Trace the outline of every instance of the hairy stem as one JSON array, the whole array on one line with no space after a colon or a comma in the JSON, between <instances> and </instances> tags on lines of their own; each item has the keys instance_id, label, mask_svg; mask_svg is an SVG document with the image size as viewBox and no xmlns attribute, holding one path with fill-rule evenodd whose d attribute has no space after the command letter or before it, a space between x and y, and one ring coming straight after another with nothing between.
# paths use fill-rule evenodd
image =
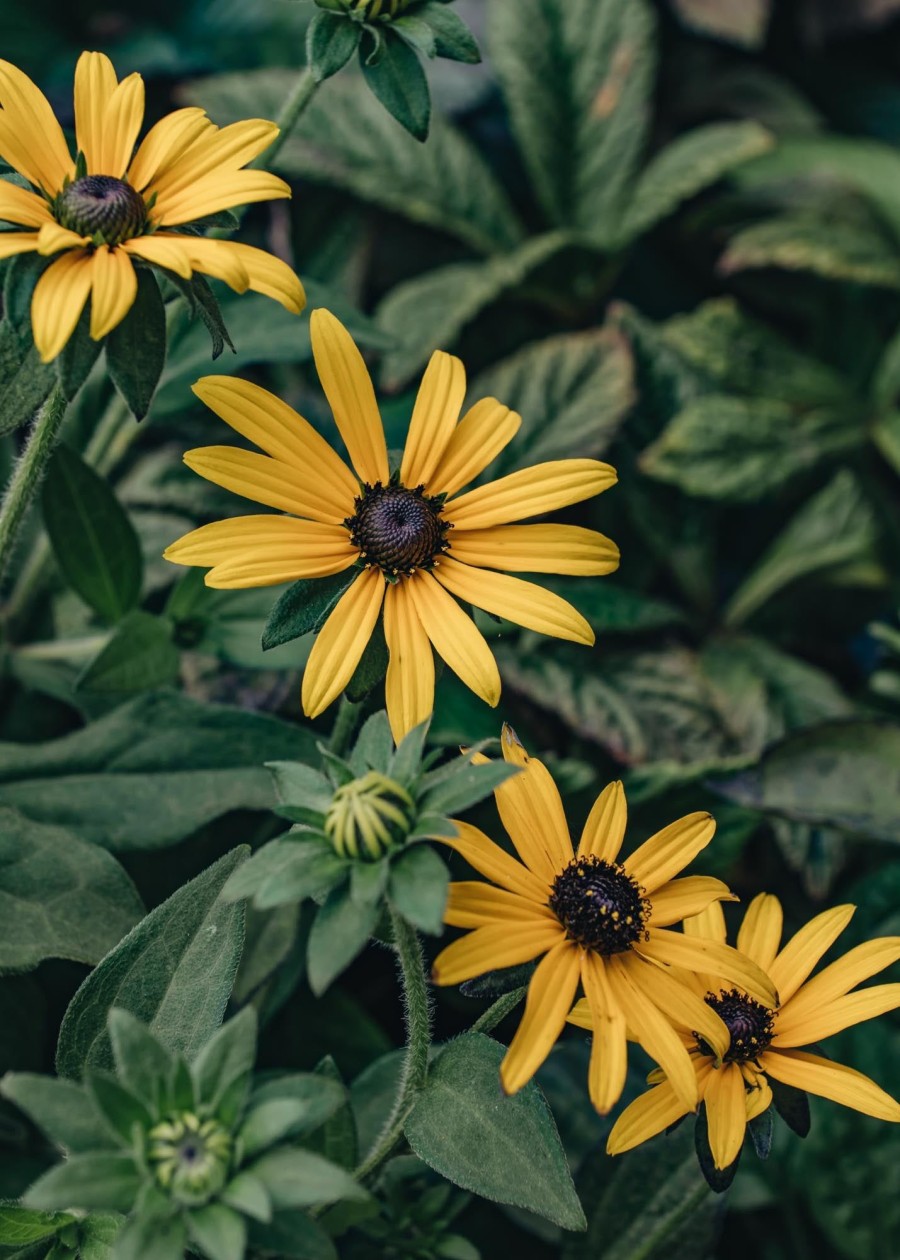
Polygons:
<instances>
[{"instance_id":1,"label":"hairy stem","mask_svg":"<svg viewBox=\"0 0 900 1260\"><path fill-rule=\"evenodd\" d=\"M493 1030L510 1012L516 1008L526 996L528 989L527 984L501 996L474 1022L469 1031L487 1033Z\"/></svg>"},{"instance_id":2,"label":"hairy stem","mask_svg":"<svg viewBox=\"0 0 900 1260\"><path fill-rule=\"evenodd\" d=\"M308 66L300 76L296 83L293 91L284 104L276 121L279 128L279 133L271 145L256 161L254 165L268 167L274 162L315 93L319 85Z\"/></svg>"},{"instance_id":3,"label":"hairy stem","mask_svg":"<svg viewBox=\"0 0 900 1260\"><path fill-rule=\"evenodd\" d=\"M417 1096L426 1083L431 1039L431 1017L423 955L415 930L392 908L391 917L395 948L398 955L403 989L407 1042L407 1052L394 1106L371 1151L354 1172L357 1179L362 1180L370 1176L388 1156L402 1137L403 1127Z\"/></svg>"},{"instance_id":4,"label":"hairy stem","mask_svg":"<svg viewBox=\"0 0 900 1260\"><path fill-rule=\"evenodd\" d=\"M343 756L347 751L356 729L359 718L362 712L362 702L353 702L343 695L341 700L329 743L329 750L337 756Z\"/></svg>"},{"instance_id":5,"label":"hairy stem","mask_svg":"<svg viewBox=\"0 0 900 1260\"><path fill-rule=\"evenodd\" d=\"M21 456L16 465L0 509L0 580L8 567L21 525L45 474L48 463L57 443L59 434L66 412L66 398L60 386L55 385L35 420Z\"/></svg>"}]
</instances>

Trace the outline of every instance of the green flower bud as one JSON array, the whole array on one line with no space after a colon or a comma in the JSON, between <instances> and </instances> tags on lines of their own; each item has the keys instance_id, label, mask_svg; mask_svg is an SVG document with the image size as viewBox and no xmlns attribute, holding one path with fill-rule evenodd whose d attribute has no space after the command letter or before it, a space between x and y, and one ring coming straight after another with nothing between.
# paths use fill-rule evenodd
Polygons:
<instances>
[{"instance_id":1,"label":"green flower bud","mask_svg":"<svg viewBox=\"0 0 900 1260\"><path fill-rule=\"evenodd\" d=\"M353 780L336 790L325 818L325 830L336 852L343 856L368 861L377 861L389 850L403 843L410 832L416 804L408 791L387 776L376 771L372 771L361 778Z\"/></svg>"},{"instance_id":2,"label":"green flower bud","mask_svg":"<svg viewBox=\"0 0 900 1260\"><path fill-rule=\"evenodd\" d=\"M184 1111L156 1125L149 1132L147 1158L159 1186L176 1201L186 1206L197 1206L206 1203L223 1188L229 1176L233 1146L231 1134L215 1119L203 1120L194 1113Z\"/></svg>"},{"instance_id":3,"label":"green flower bud","mask_svg":"<svg viewBox=\"0 0 900 1260\"><path fill-rule=\"evenodd\" d=\"M315 0L316 4L321 8L337 12L344 12L362 21L388 21L400 15L419 0Z\"/></svg>"}]
</instances>

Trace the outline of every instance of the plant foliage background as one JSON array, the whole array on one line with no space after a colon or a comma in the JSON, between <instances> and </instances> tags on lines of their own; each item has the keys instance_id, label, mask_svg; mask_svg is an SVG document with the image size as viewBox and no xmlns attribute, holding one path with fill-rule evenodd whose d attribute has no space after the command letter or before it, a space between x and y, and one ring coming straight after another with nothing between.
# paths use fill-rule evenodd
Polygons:
<instances>
[{"instance_id":1,"label":"plant foliage background","mask_svg":"<svg viewBox=\"0 0 900 1260\"><path fill-rule=\"evenodd\" d=\"M598 632L593 652L491 625L504 682L502 715L555 770L576 820L610 777L624 778L637 836L695 808L715 813L719 833L695 869L725 878L745 897L764 887L782 897L792 927L830 903L858 902L853 939L900 931L900 21L891 2L771 6L764 0L458 0L485 53L481 66L428 63L435 112L423 146L381 109L354 68L323 84L276 163L295 197L247 213L246 235L294 264L314 306L328 304L345 321L378 373L390 438L403 434L419 373L437 346L464 358L474 398L493 393L525 417L520 433L493 472L548 458L601 455L620 471L618 488L570 518L614 536L624 561L612 580L555 582ZM256 1008L262 1068L310 1072L328 1053L356 1103L356 1125L371 1138L389 1101L403 1032L391 956L373 946L319 998L303 976L310 916L291 905L246 916L216 899L235 845L259 846L281 831L267 761L310 760L333 718L299 724L299 678L308 638L262 653L259 634L276 591L215 592L160 559L163 546L197 524L235 512L234 501L183 468L182 451L222 435L187 387L209 368L209 337L199 322L173 335L161 385L139 432L100 372L78 394L5 599L0 684L0 1071L50 1072L104 1033L105 1015L62 1016L85 975L150 911L198 879L171 921L167 949L146 959L142 1019L180 1011L184 1047L222 1012ZM148 80L151 118L183 103L201 104L218 123L276 115L304 61L308 3L218 0L138 6L8 0L0 16L0 52L36 78L65 120L73 65L80 48L100 48ZM668 1257L886 1257L898 1232L896 1129L839 1108L814 1105L814 1130L804 1143L782 1134L767 1164L746 1160L725 1200L703 1199L665 1245ZM654 1231L680 1209L698 1176L689 1136L609 1161L584 1089L585 1036L572 1029L540 1075L583 1200L588 1233L565 1232L566 1205L536 1215L461 1195L451 1203L454 1233L485 1256L655 1258ZM307 323L262 297L223 294L221 307L236 349L216 366L270 386L316 424L328 421L311 366ZM43 369L12 344L13 311L0 326L0 470L12 466L19 424L50 388ZM45 1140L5 1101L0 1104L0 1198L13 1199L53 1160ZM497 736L498 716L444 673L429 739L447 746ZM888 1016L853 1033L850 1061L897 1091L898 1026ZM398 1173L396 1215L381 1242L357 1240L358 1254L407 1255L408 1202ZM487 1000L442 992L436 1033L443 1040L468 1026ZM98 417L118 406L121 424L97 441Z\"/></svg>"}]
</instances>

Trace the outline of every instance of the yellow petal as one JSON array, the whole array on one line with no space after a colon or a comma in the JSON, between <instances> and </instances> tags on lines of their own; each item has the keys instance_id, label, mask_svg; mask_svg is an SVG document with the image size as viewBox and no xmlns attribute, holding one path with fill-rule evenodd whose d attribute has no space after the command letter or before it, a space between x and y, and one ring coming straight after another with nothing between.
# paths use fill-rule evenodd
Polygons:
<instances>
[{"instance_id":1,"label":"yellow petal","mask_svg":"<svg viewBox=\"0 0 900 1260\"><path fill-rule=\"evenodd\" d=\"M38 248L38 234L33 232L2 232L0 236L0 259L4 259L21 253L36 252Z\"/></svg>"},{"instance_id":2,"label":"yellow petal","mask_svg":"<svg viewBox=\"0 0 900 1260\"><path fill-rule=\"evenodd\" d=\"M189 532L173 543L163 552L165 560L184 565L211 566L240 558L243 554L291 547L299 557L353 558L356 550L349 544L347 532L343 527L276 515L249 515L215 522Z\"/></svg>"},{"instance_id":3,"label":"yellow petal","mask_svg":"<svg viewBox=\"0 0 900 1260\"><path fill-rule=\"evenodd\" d=\"M385 684L386 706L394 740L397 744L432 712L434 700L434 661L430 641L419 619L406 582L401 581L386 588L384 608L384 631L389 653L389 660Z\"/></svg>"},{"instance_id":4,"label":"yellow petal","mask_svg":"<svg viewBox=\"0 0 900 1260\"><path fill-rule=\"evenodd\" d=\"M655 927L669 926L699 913L712 901L737 901L736 897L724 882L711 877L691 876L670 881L653 892L652 899L652 909L649 924Z\"/></svg>"},{"instance_id":5,"label":"yellow petal","mask_svg":"<svg viewBox=\"0 0 900 1260\"><path fill-rule=\"evenodd\" d=\"M715 832L715 821L707 812L697 812L688 815L667 826L649 839L625 860L624 865L629 874L651 894L662 885L670 880L696 857L699 852L709 844Z\"/></svg>"},{"instance_id":6,"label":"yellow petal","mask_svg":"<svg viewBox=\"0 0 900 1260\"><path fill-rule=\"evenodd\" d=\"M767 1075L785 1084L831 1100L865 1114L887 1121L900 1122L900 1105L871 1079L849 1067L833 1062L811 1053L795 1049L781 1050L770 1049L760 1058L761 1066Z\"/></svg>"},{"instance_id":7,"label":"yellow petal","mask_svg":"<svg viewBox=\"0 0 900 1260\"><path fill-rule=\"evenodd\" d=\"M439 655L467 686L493 708L499 701L501 682L496 662L485 639L472 620L434 578L430 573L420 570L407 582L409 593L424 629Z\"/></svg>"},{"instance_id":8,"label":"yellow petal","mask_svg":"<svg viewBox=\"0 0 900 1260\"><path fill-rule=\"evenodd\" d=\"M213 446L187 451L184 456L185 463L201 476L233 492L262 504L301 516L331 524L342 524L346 514L346 502L331 484L316 477L311 470L304 472L294 465L241 449L224 446Z\"/></svg>"},{"instance_id":9,"label":"yellow petal","mask_svg":"<svg viewBox=\"0 0 900 1260\"><path fill-rule=\"evenodd\" d=\"M612 1128L607 1141L606 1150L608 1155L619 1155L649 1140L668 1128L692 1109L685 1106L668 1081L664 1081L640 1096L625 1109Z\"/></svg>"},{"instance_id":10,"label":"yellow petal","mask_svg":"<svg viewBox=\"0 0 900 1260\"><path fill-rule=\"evenodd\" d=\"M668 1079L686 1107L692 1109L696 1106L698 1097L696 1076L691 1058L681 1039L668 1021L645 993L641 984L644 971L633 965L628 957L614 955L608 959L606 968L613 994L626 1019L628 1027L646 1051L664 1070Z\"/></svg>"},{"instance_id":11,"label":"yellow petal","mask_svg":"<svg viewBox=\"0 0 900 1260\"><path fill-rule=\"evenodd\" d=\"M478 928L446 947L434 961L432 972L433 983L444 986L458 984L493 970L518 965L529 961L555 947L562 939L563 931L560 925L547 923L546 927L535 922L506 923Z\"/></svg>"},{"instance_id":12,"label":"yellow petal","mask_svg":"<svg viewBox=\"0 0 900 1260\"><path fill-rule=\"evenodd\" d=\"M448 502L444 510L445 516L458 528L481 529L542 514L590 498L616 483L616 472L608 465L592 459L570 459L543 463L511 474L470 491Z\"/></svg>"},{"instance_id":13,"label":"yellow petal","mask_svg":"<svg viewBox=\"0 0 900 1260\"><path fill-rule=\"evenodd\" d=\"M709 1142L715 1166L719 1169L728 1168L739 1155L746 1130L746 1109L744 1083L739 1067L734 1064L727 1064L710 1076L705 1090L704 1101L706 1109Z\"/></svg>"},{"instance_id":14,"label":"yellow petal","mask_svg":"<svg viewBox=\"0 0 900 1260\"><path fill-rule=\"evenodd\" d=\"M589 1031L593 1028L591 1009L586 998L582 998L574 1005L567 1018L567 1022L573 1025Z\"/></svg>"},{"instance_id":15,"label":"yellow petal","mask_svg":"<svg viewBox=\"0 0 900 1260\"><path fill-rule=\"evenodd\" d=\"M236 292L244 294L250 286L250 277L232 243L228 241L202 237L186 236L181 238L184 243L181 248L188 255L192 269L197 270L222 281Z\"/></svg>"},{"instance_id":16,"label":"yellow petal","mask_svg":"<svg viewBox=\"0 0 900 1260\"><path fill-rule=\"evenodd\" d=\"M465 395L466 379L464 367L460 359L441 351L436 351L432 356L421 383L415 403L401 465L400 481L409 487L427 484L442 457L455 428Z\"/></svg>"},{"instance_id":17,"label":"yellow petal","mask_svg":"<svg viewBox=\"0 0 900 1260\"><path fill-rule=\"evenodd\" d=\"M0 179L0 220L27 227L40 228L43 224L52 222L52 218L46 201L34 193L11 183L7 180Z\"/></svg>"},{"instance_id":18,"label":"yellow petal","mask_svg":"<svg viewBox=\"0 0 900 1260\"><path fill-rule=\"evenodd\" d=\"M47 99L30 78L9 61L0 61L0 155L35 186L40 187L50 196L56 195L62 188L65 178L74 176L74 166L63 132Z\"/></svg>"},{"instance_id":19,"label":"yellow petal","mask_svg":"<svg viewBox=\"0 0 900 1260\"><path fill-rule=\"evenodd\" d=\"M628 958L626 964L632 977L649 999L672 1024L675 1029L693 1035L699 1034L720 1060L730 1046L730 1035L726 1025L707 1003L672 972L634 956Z\"/></svg>"},{"instance_id":20,"label":"yellow petal","mask_svg":"<svg viewBox=\"0 0 900 1260\"><path fill-rule=\"evenodd\" d=\"M762 892L747 907L737 938L737 948L754 961L765 971L769 970L777 954L781 939L783 920L782 908L778 898Z\"/></svg>"},{"instance_id":21,"label":"yellow petal","mask_svg":"<svg viewBox=\"0 0 900 1260\"><path fill-rule=\"evenodd\" d=\"M527 758L517 759L512 755L513 743L508 737L504 739L504 757L508 761L523 767L523 772L512 777L495 789L495 800L501 820L521 859L532 872L549 885L573 857L559 794L549 774L539 761ZM504 727L504 737L509 728Z\"/></svg>"},{"instance_id":22,"label":"yellow petal","mask_svg":"<svg viewBox=\"0 0 900 1260\"><path fill-rule=\"evenodd\" d=\"M604 575L614 571L619 565L619 548L603 535L595 531L575 526L550 524L501 525L483 529L455 528L451 538L452 553L457 560L479 567L515 571L590 576Z\"/></svg>"},{"instance_id":23,"label":"yellow petal","mask_svg":"<svg viewBox=\"0 0 900 1260\"><path fill-rule=\"evenodd\" d=\"M585 823L578 848L578 856L593 856L610 863L615 862L623 841L627 820L627 807L625 793L621 780L608 784L597 798Z\"/></svg>"},{"instance_id":24,"label":"yellow petal","mask_svg":"<svg viewBox=\"0 0 900 1260\"><path fill-rule=\"evenodd\" d=\"M530 1080L546 1058L564 1027L567 1015L573 1003L580 977L578 950L569 942L563 941L552 948L540 962L529 984L524 1014L500 1068L501 1085L506 1094L515 1094Z\"/></svg>"},{"instance_id":25,"label":"yellow petal","mask_svg":"<svg viewBox=\"0 0 900 1260\"><path fill-rule=\"evenodd\" d=\"M363 572L340 598L319 633L308 659L303 679L301 698L304 712L310 718L316 717L336 699L350 681L374 629L383 603L385 583L380 570L371 569Z\"/></svg>"},{"instance_id":26,"label":"yellow petal","mask_svg":"<svg viewBox=\"0 0 900 1260\"><path fill-rule=\"evenodd\" d=\"M90 243L90 238L74 232L53 221L42 225L38 233L37 242L38 253L46 256L65 250L83 247Z\"/></svg>"},{"instance_id":27,"label":"yellow petal","mask_svg":"<svg viewBox=\"0 0 900 1260\"><path fill-rule=\"evenodd\" d=\"M835 999L802 1019L792 1018L792 1003L779 1013L776 1025L776 1033L772 1043L775 1048L798 1047L815 1043L846 1028L876 1017L900 1006L900 984L894 983L870 987Z\"/></svg>"},{"instance_id":28,"label":"yellow petal","mask_svg":"<svg viewBox=\"0 0 900 1260\"><path fill-rule=\"evenodd\" d=\"M435 577L451 594L486 611L538 632L575 642L591 645L594 641L594 634L588 622L567 601L535 584L505 575L486 571L462 564L445 554L435 566Z\"/></svg>"},{"instance_id":29,"label":"yellow petal","mask_svg":"<svg viewBox=\"0 0 900 1260\"><path fill-rule=\"evenodd\" d=\"M93 340L100 340L121 322L133 305L137 292L137 276L128 254L117 249L111 250L105 245L95 249L93 257L93 278L91 304L90 333Z\"/></svg>"},{"instance_id":30,"label":"yellow petal","mask_svg":"<svg viewBox=\"0 0 900 1260\"><path fill-rule=\"evenodd\" d=\"M187 237L179 237L157 234L129 239L121 244L120 248L129 254L143 259L155 265L166 268L184 279L191 279L192 269Z\"/></svg>"},{"instance_id":31,"label":"yellow petal","mask_svg":"<svg viewBox=\"0 0 900 1260\"><path fill-rule=\"evenodd\" d=\"M119 179L123 177L131 161L138 135L143 121L145 100L144 83L140 74L133 73L120 82L107 104L102 122L102 158L97 170L88 172L111 175Z\"/></svg>"},{"instance_id":32,"label":"yellow petal","mask_svg":"<svg viewBox=\"0 0 900 1260\"><path fill-rule=\"evenodd\" d=\"M290 185L274 174L256 170L225 170L212 174L208 174L175 190L168 190L168 175L162 171L146 190L146 197L161 188L151 211L152 222L164 228L182 225L229 208L276 199L288 198L292 195ZM182 159L190 165L191 152Z\"/></svg>"},{"instance_id":33,"label":"yellow petal","mask_svg":"<svg viewBox=\"0 0 900 1260\"><path fill-rule=\"evenodd\" d=\"M822 957L849 923L855 911L855 907L851 905L841 905L823 912L811 920L792 937L778 954L768 971L779 993L782 1006L786 1004L807 978Z\"/></svg>"},{"instance_id":34,"label":"yellow petal","mask_svg":"<svg viewBox=\"0 0 900 1260\"><path fill-rule=\"evenodd\" d=\"M900 936L877 938L859 945L825 968L798 991L780 1014L778 1027L780 1031L793 1027L794 1022L808 1018L850 990L900 959Z\"/></svg>"},{"instance_id":35,"label":"yellow petal","mask_svg":"<svg viewBox=\"0 0 900 1260\"><path fill-rule=\"evenodd\" d=\"M78 149L84 155L89 174L118 175L122 173L103 169L104 147L104 120L107 108L118 85L117 77L111 61L104 53L85 51L80 55L76 67L74 81L74 98L76 141Z\"/></svg>"},{"instance_id":36,"label":"yellow petal","mask_svg":"<svg viewBox=\"0 0 900 1260\"><path fill-rule=\"evenodd\" d=\"M218 564L207 573L204 584L215 589L239 589L265 587L305 578L321 578L342 572L353 564L355 556L333 557L299 556L292 548L291 555L278 555L268 551L260 553L250 553L240 558Z\"/></svg>"},{"instance_id":37,"label":"yellow petal","mask_svg":"<svg viewBox=\"0 0 900 1260\"><path fill-rule=\"evenodd\" d=\"M458 831L457 837L442 839L443 843L457 852L476 870L495 883L536 903L546 905L550 889L549 883L543 881L503 850L478 829L470 824L454 819Z\"/></svg>"},{"instance_id":38,"label":"yellow petal","mask_svg":"<svg viewBox=\"0 0 900 1260\"><path fill-rule=\"evenodd\" d=\"M204 128L198 137L184 150L179 158L158 171L150 189L157 193L157 208L192 186L198 187L206 177L238 170L259 155L279 133L274 123L259 119L242 120L223 128Z\"/></svg>"},{"instance_id":39,"label":"yellow petal","mask_svg":"<svg viewBox=\"0 0 900 1260\"><path fill-rule=\"evenodd\" d=\"M463 881L450 884L444 922L449 925L460 928L474 928L509 921L524 921L555 924L555 919L548 906L539 906L531 899L505 889L493 887L478 881Z\"/></svg>"},{"instance_id":40,"label":"yellow petal","mask_svg":"<svg viewBox=\"0 0 900 1260\"><path fill-rule=\"evenodd\" d=\"M745 1091L746 1118L748 1122L763 1114L773 1102L772 1090L764 1076L759 1076L753 1088Z\"/></svg>"},{"instance_id":41,"label":"yellow petal","mask_svg":"<svg viewBox=\"0 0 900 1260\"><path fill-rule=\"evenodd\" d=\"M626 1020L612 993L603 960L591 951L585 951L581 959L581 976L589 1013L589 1025L593 1033L588 1078L589 1094L593 1105L599 1114L607 1114L621 1096L627 1073L627 1053Z\"/></svg>"},{"instance_id":42,"label":"yellow petal","mask_svg":"<svg viewBox=\"0 0 900 1260\"><path fill-rule=\"evenodd\" d=\"M486 398L479 401L468 411L454 430L426 487L428 493L452 495L479 475L508 444L521 426L521 416L493 398Z\"/></svg>"},{"instance_id":43,"label":"yellow petal","mask_svg":"<svg viewBox=\"0 0 900 1260\"><path fill-rule=\"evenodd\" d=\"M128 181L139 191L145 188L161 169L173 163L198 137L214 129L201 108L189 107L174 111L161 119L148 131L141 143L128 170Z\"/></svg>"},{"instance_id":44,"label":"yellow petal","mask_svg":"<svg viewBox=\"0 0 900 1260\"><path fill-rule=\"evenodd\" d=\"M298 314L303 310L306 304L305 292L299 279L287 264L265 250L237 242L220 242L228 247L230 251L235 254L249 278L249 288L275 300L291 313ZM204 269L201 262L200 269Z\"/></svg>"},{"instance_id":45,"label":"yellow petal","mask_svg":"<svg viewBox=\"0 0 900 1260\"><path fill-rule=\"evenodd\" d=\"M387 451L382 423L370 376L360 353L346 329L328 310L317 309L310 316L310 333L317 372L354 468L360 479L368 484L387 483L389 479Z\"/></svg>"},{"instance_id":46,"label":"yellow petal","mask_svg":"<svg viewBox=\"0 0 900 1260\"><path fill-rule=\"evenodd\" d=\"M650 928L649 940L641 940L633 947L638 954L653 961L684 969L685 971L709 974L744 989L751 997L771 1009L777 1008L777 994L771 979L754 963L736 950L724 944L701 937L693 937L666 929Z\"/></svg>"},{"instance_id":47,"label":"yellow petal","mask_svg":"<svg viewBox=\"0 0 900 1260\"><path fill-rule=\"evenodd\" d=\"M43 362L49 362L61 352L74 330L89 295L92 283L93 259L83 251L71 251L63 254L44 271L36 285L32 301L31 312L34 340Z\"/></svg>"},{"instance_id":48,"label":"yellow petal","mask_svg":"<svg viewBox=\"0 0 900 1260\"><path fill-rule=\"evenodd\" d=\"M727 934L724 916L720 903L714 901L703 910L695 915L685 918L682 927L684 933L690 936L696 936L719 942L724 945L727 939Z\"/></svg>"}]
</instances>

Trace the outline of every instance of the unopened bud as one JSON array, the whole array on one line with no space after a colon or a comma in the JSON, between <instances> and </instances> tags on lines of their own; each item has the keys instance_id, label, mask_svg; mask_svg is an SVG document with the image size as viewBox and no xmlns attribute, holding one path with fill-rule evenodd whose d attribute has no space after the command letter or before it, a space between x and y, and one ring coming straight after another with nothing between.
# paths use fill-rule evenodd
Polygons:
<instances>
[{"instance_id":1,"label":"unopened bud","mask_svg":"<svg viewBox=\"0 0 900 1260\"><path fill-rule=\"evenodd\" d=\"M410 832L415 807L413 799L403 787L383 774L371 772L340 787L335 793L325 819L325 830L336 852L345 857L375 862L389 850L403 843Z\"/></svg>"},{"instance_id":2,"label":"unopened bud","mask_svg":"<svg viewBox=\"0 0 900 1260\"><path fill-rule=\"evenodd\" d=\"M362 22L387 21L400 15L419 0L314 0L319 7L337 12L344 12Z\"/></svg>"},{"instance_id":3,"label":"unopened bud","mask_svg":"<svg viewBox=\"0 0 900 1260\"><path fill-rule=\"evenodd\" d=\"M231 1134L218 1121L211 1119L203 1120L194 1113L184 1112L163 1121L150 1130L147 1158L160 1187L176 1201L187 1206L203 1205L224 1187L229 1175L232 1152Z\"/></svg>"}]
</instances>

